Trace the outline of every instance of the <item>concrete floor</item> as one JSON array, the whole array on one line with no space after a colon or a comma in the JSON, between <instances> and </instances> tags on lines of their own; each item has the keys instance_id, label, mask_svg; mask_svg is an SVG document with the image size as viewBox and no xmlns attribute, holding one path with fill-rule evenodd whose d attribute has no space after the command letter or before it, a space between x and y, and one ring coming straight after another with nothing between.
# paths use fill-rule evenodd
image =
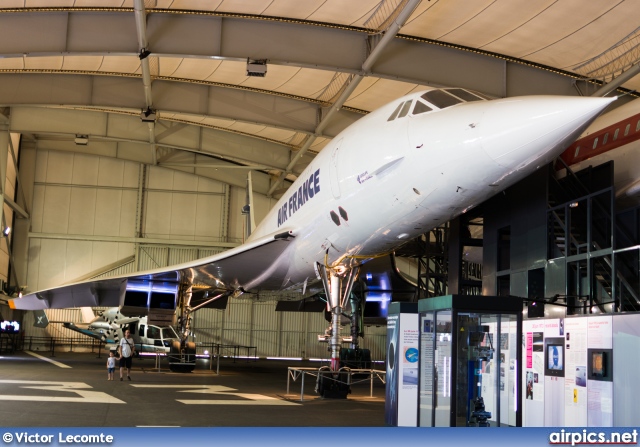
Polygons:
<instances>
[{"instance_id":1,"label":"concrete floor","mask_svg":"<svg viewBox=\"0 0 640 447\"><path fill-rule=\"evenodd\" d=\"M315 377L305 376L304 400L300 402L301 378L290 384L290 394L287 394L288 367L319 367L317 363L276 360L261 360L253 361L220 359L220 375L209 369L208 360L199 360L195 372L183 374L169 372L167 364L162 363L159 371L153 358L134 359L131 381L119 381L117 368L114 381L108 381L104 353L99 359L95 353L56 352L55 357L36 353L19 352L11 354L0 354L0 418L4 427L113 427L158 426L185 427L332 427L384 427L384 384L379 380L373 381L373 398L369 380L352 386L352 392L347 399L321 399L314 393Z\"/></svg>"}]
</instances>

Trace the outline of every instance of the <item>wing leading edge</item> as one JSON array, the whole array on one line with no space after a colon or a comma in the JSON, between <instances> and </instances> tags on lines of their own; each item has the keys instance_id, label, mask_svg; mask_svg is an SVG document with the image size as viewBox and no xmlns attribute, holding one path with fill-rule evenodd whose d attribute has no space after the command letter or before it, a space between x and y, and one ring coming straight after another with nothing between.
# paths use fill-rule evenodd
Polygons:
<instances>
[{"instance_id":1,"label":"wing leading edge","mask_svg":"<svg viewBox=\"0 0 640 447\"><path fill-rule=\"evenodd\" d=\"M276 234L270 235L213 256L173 266L109 278L94 279L47 289L27 294L20 298L9 300L9 305L12 309L25 310L36 310L52 308L93 307L118 307L123 305L128 281L160 281L164 283L186 284L203 287L232 290L250 290L255 289L278 290L286 285L289 263L287 252L294 237L291 231L280 231Z\"/></svg>"}]
</instances>

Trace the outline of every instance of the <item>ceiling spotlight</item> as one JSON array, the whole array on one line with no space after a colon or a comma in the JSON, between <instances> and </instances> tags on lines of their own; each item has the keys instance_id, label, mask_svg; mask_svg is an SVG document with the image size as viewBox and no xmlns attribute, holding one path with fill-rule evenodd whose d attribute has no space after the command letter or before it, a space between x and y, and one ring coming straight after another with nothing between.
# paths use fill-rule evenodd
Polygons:
<instances>
[{"instance_id":1,"label":"ceiling spotlight","mask_svg":"<svg viewBox=\"0 0 640 447\"><path fill-rule=\"evenodd\" d=\"M11 227L6 226L2 231L2 235L5 237L8 237L11 231Z\"/></svg>"},{"instance_id":2,"label":"ceiling spotlight","mask_svg":"<svg viewBox=\"0 0 640 447\"><path fill-rule=\"evenodd\" d=\"M254 77L265 77L267 70L267 63L266 59L262 60L255 60L247 59L246 75Z\"/></svg>"},{"instance_id":3,"label":"ceiling spotlight","mask_svg":"<svg viewBox=\"0 0 640 447\"><path fill-rule=\"evenodd\" d=\"M156 111L149 107L145 110L142 110L140 117L142 122L155 122L157 117L156 115Z\"/></svg>"},{"instance_id":4,"label":"ceiling spotlight","mask_svg":"<svg viewBox=\"0 0 640 447\"><path fill-rule=\"evenodd\" d=\"M81 145L86 146L88 143L88 135L79 135L79 134L75 136L75 140L74 140L76 145Z\"/></svg>"}]
</instances>

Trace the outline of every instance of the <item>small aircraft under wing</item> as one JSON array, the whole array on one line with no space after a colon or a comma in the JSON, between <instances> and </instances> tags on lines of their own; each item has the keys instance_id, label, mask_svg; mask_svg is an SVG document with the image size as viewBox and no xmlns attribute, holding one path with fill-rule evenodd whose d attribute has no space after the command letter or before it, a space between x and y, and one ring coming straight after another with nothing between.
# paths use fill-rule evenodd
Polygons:
<instances>
[{"instance_id":1,"label":"small aircraft under wing","mask_svg":"<svg viewBox=\"0 0 640 447\"><path fill-rule=\"evenodd\" d=\"M137 352L169 352L173 343L179 341L179 337L171 326L161 327L148 324L147 317L127 317L122 314L119 307L115 307L102 311L96 316L89 307L82 307L83 322L77 322L49 321L46 314L43 310L35 310L36 327L47 327L49 323L60 323L66 328L104 342L108 350L116 350L125 330L129 327Z\"/></svg>"},{"instance_id":2,"label":"small aircraft under wing","mask_svg":"<svg viewBox=\"0 0 640 447\"><path fill-rule=\"evenodd\" d=\"M179 318L183 349L189 329L190 296L195 290L210 289L213 300L261 290L303 290L320 284L325 290L332 323L327 331L331 354L331 370L338 372L341 346L340 319L362 263L390 252L405 242L463 213L554 160L615 98L536 96L489 100L469 90L450 88L416 92L398 99L360 119L336 136L308 166L250 236L245 244L220 254L175 266L113 278L87 281L32 293L9 302L15 309L42 309L55 307L109 305L126 306L130 285L134 282L162 283L172 282L177 287L176 309L183 315ZM359 314L358 306L351 303L352 312ZM151 309L152 296L148 295L147 306ZM116 290L120 295L116 305Z\"/></svg>"}]
</instances>

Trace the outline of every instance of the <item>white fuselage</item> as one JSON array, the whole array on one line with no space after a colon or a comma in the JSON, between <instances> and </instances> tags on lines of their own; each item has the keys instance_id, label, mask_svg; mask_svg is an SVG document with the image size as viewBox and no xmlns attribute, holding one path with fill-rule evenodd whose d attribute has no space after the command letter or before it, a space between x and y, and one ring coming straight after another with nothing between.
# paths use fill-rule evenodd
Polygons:
<instances>
[{"instance_id":1,"label":"white fuselage","mask_svg":"<svg viewBox=\"0 0 640 447\"><path fill-rule=\"evenodd\" d=\"M601 116L593 122L579 138L562 154L562 158L573 171L578 171L589 166L596 166L609 161L614 161L614 184L618 201L622 207L638 206L640 202L640 99L636 99Z\"/></svg>"},{"instance_id":2,"label":"white fuselage","mask_svg":"<svg viewBox=\"0 0 640 447\"><path fill-rule=\"evenodd\" d=\"M289 267L283 289L315 278L314 263L326 263L330 266L354 263L392 250L401 244L464 212L553 160L572 142L611 100L600 98L530 97L464 103L440 110L388 120L398 103L418 98L420 93L401 98L361 119L334 138L312 162L269 213L251 236L250 241L279 230L292 232L296 239L277 261ZM248 289L260 286L256 283L246 285Z\"/></svg>"}]
</instances>

